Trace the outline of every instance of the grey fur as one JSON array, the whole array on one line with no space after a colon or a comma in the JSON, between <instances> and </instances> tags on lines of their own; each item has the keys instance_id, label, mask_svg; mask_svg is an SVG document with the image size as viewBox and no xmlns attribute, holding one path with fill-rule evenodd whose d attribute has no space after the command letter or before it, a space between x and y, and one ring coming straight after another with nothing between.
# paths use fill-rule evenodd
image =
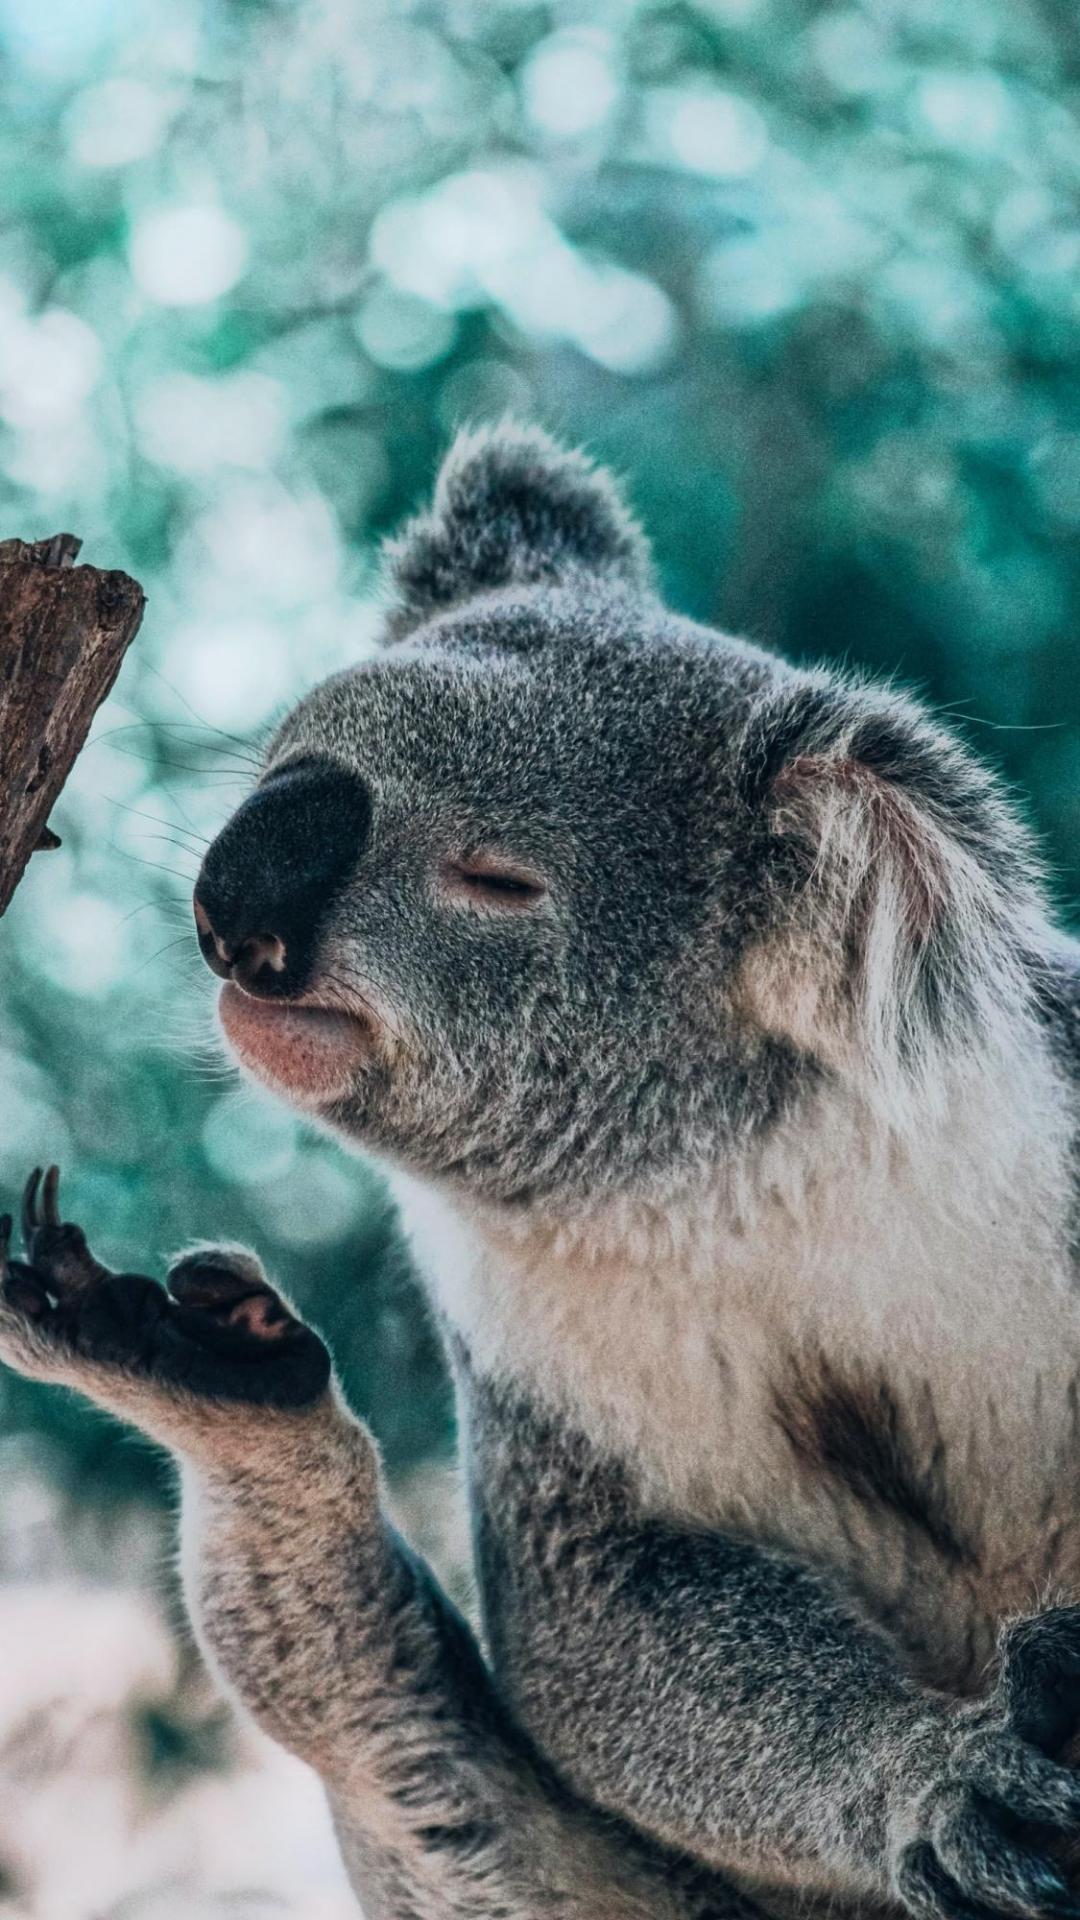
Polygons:
<instances>
[{"instance_id":1,"label":"grey fur","mask_svg":"<svg viewBox=\"0 0 1080 1920\"><path fill-rule=\"evenodd\" d=\"M9 1257L10 1215L0 1222L0 1351L22 1373L77 1388L173 1450L182 1466L184 1586L196 1632L224 1684L263 1728L319 1771L369 1920L749 1920L757 1910L713 1875L576 1802L505 1710L468 1628L383 1515L376 1448L334 1391L321 1342L292 1318L251 1254L236 1248L196 1248L173 1263L165 1289L141 1274L113 1274L92 1257L80 1228L60 1221L52 1168L39 1206L40 1173L31 1177L24 1205L24 1261Z\"/></svg>"},{"instance_id":2,"label":"grey fur","mask_svg":"<svg viewBox=\"0 0 1080 1920\"><path fill-rule=\"evenodd\" d=\"M435 614L508 584L554 583L572 577L613 579L642 594L651 592L651 566L647 543L610 481L578 452L564 452L553 462L551 444L539 430L512 428L502 432L461 433L441 470L431 513L418 515L386 549L386 575L395 602L387 622L387 637L405 633Z\"/></svg>"},{"instance_id":3,"label":"grey fur","mask_svg":"<svg viewBox=\"0 0 1080 1920\"><path fill-rule=\"evenodd\" d=\"M1080 1778L1057 1762L1080 1708L1080 1613L1080 1560L1080 1328L1075 1309L1076 957L1048 926L1030 843L994 779L902 696L803 670L672 615L655 599L644 542L609 480L533 431L504 428L459 442L425 514L390 549L389 652L313 691L278 732L258 792L209 851L199 890L237 926L205 951L252 990L355 1016L353 1062L330 1093L245 1054L246 1063L395 1174L455 1361L483 1601L487 1661L381 1515L371 1442L329 1398L305 1402L320 1356L234 1254L199 1254L172 1307L145 1280L56 1265L64 1246L31 1220L27 1263L9 1266L0 1344L23 1370L76 1384L156 1433L185 1457L192 1608L224 1679L262 1723L323 1773L354 1880L373 1916L707 1920L816 1899L960 1920L1067 1910L1048 1830L1069 1841L1080 1826ZM296 972L258 972L279 908ZM244 976L234 936L247 901L259 942Z\"/></svg>"}]
</instances>

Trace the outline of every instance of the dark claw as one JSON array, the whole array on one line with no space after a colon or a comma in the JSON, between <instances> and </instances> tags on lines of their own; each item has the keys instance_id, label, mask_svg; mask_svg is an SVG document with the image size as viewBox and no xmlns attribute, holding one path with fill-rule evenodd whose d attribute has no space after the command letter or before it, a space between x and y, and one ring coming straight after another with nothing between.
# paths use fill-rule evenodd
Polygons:
<instances>
[{"instance_id":1,"label":"dark claw","mask_svg":"<svg viewBox=\"0 0 1080 1920\"><path fill-rule=\"evenodd\" d=\"M30 1256L32 1238L39 1224L37 1205L38 1190L42 1177L42 1168L35 1168L27 1181L22 1197L21 1220L22 1237L25 1250Z\"/></svg>"},{"instance_id":2,"label":"dark claw","mask_svg":"<svg viewBox=\"0 0 1080 1920\"><path fill-rule=\"evenodd\" d=\"M41 1321L51 1314L53 1310L47 1289L31 1268L18 1261L6 1263L2 1281L2 1294L7 1303L19 1313L32 1320Z\"/></svg>"},{"instance_id":3,"label":"dark claw","mask_svg":"<svg viewBox=\"0 0 1080 1920\"><path fill-rule=\"evenodd\" d=\"M330 1357L320 1338L292 1317L250 1256L194 1254L174 1267L168 1290L139 1273L113 1273L92 1258L81 1227L61 1220L58 1167L35 1168L22 1195L21 1223L27 1262L7 1257L14 1222L9 1214L0 1216L0 1285L6 1305L37 1325L38 1335L69 1362L87 1361L121 1369L164 1388L181 1387L194 1394L284 1409L309 1406L326 1390L331 1374Z\"/></svg>"},{"instance_id":4,"label":"dark claw","mask_svg":"<svg viewBox=\"0 0 1080 1920\"><path fill-rule=\"evenodd\" d=\"M1037 1902L1050 1904L1058 1911L1062 1905L1072 1905L1072 1895L1067 1882L1057 1867L1027 1854L1017 1847L1014 1851L1015 1865L1023 1876L1026 1887Z\"/></svg>"},{"instance_id":5,"label":"dark claw","mask_svg":"<svg viewBox=\"0 0 1080 1920\"><path fill-rule=\"evenodd\" d=\"M925 1843L915 1843L907 1849L901 1868L898 1887L902 1900L914 1914L925 1916L946 1916L948 1920L994 1920L994 1910L980 1901L969 1898L943 1870L931 1847Z\"/></svg>"},{"instance_id":6,"label":"dark claw","mask_svg":"<svg viewBox=\"0 0 1080 1920\"><path fill-rule=\"evenodd\" d=\"M61 1223L58 1201L60 1170L56 1164L49 1166L45 1174L42 1194L44 1222L47 1226L58 1227Z\"/></svg>"},{"instance_id":7,"label":"dark claw","mask_svg":"<svg viewBox=\"0 0 1080 1920\"><path fill-rule=\"evenodd\" d=\"M1080 1607L1064 1606L1015 1624L1003 1638L1001 1691L1008 1715L1020 1736L1046 1753L1055 1757L1074 1731L1080 1718Z\"/></svg>"},{"instance_id":8,"label":"dark claw","mask_svg":"<svg viewBox=\"0 0 1080 1920\"><path fill-rule=\"evenodd\" d=\"M21 1262L10 1260L10 1244L14 1226L13 1216L5 1212L0 1218L0 1292L11 1307L31 1319L42 1319L50 1310L50 1303L47 1289L32 1269Z\"/></svg>"}]
</instances>

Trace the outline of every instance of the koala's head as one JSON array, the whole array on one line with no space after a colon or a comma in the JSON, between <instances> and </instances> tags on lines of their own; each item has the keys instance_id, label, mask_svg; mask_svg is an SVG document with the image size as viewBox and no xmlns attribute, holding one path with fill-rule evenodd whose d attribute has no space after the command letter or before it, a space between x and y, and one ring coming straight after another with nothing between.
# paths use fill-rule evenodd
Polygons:
<instances>
[{"instance_id":1,"label":"koala's head","mask_svg":"<svg viewBox=\"0 0 1080 1920\"><path fill-rule=\"evenodd\" d=\"M195 913L204 955L225 981L219 1011L227 1041L248 1071L343 1134L415 1169L506 1201L625 1187L717 1158L779 1118L825 1075L865 1087L917 1084L934 1050L984 1039L1015 1003L1034 898L1023 840L985 774L903 700L790 668L766 653L673 616L655 598L647 546L608 478L535 431L505 428L461 437L442 468L431 511L409 524L387 553L393 602L380 655L316 688L280 727L256 787L210 848L197 884Z\"/></svg>"}]
</instances>

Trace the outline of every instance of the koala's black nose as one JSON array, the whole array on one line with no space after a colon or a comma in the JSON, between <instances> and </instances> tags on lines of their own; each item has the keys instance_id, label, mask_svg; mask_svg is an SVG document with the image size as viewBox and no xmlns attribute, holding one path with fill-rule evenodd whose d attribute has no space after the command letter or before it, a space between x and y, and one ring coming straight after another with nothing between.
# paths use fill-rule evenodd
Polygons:
<instances>
[{"instance_id":1,"label":"koala's black nose","mask_svg":"<svg viewBox=\"0 0 1080 1920\"><path fill-rule=\"evenodd\" d=\"M249 796L208 849L195 887L194 908L200 948L211 969L256 994L290 996L301 992L308 981L319 937L329 908L352 872L364 844L370 821L370 799L360 777L324 761L305 759L272 774Z\"/></svg>"}]
</instances>

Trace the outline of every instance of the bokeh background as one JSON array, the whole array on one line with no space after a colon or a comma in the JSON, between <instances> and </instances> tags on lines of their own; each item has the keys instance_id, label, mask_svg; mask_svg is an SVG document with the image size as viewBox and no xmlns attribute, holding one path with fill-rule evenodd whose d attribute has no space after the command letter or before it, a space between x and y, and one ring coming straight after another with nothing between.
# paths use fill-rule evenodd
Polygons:
<instances>
[{"instance_id":1,"label":"bokeh background","mask_svg":"<svg viewBox=\"0 0 1080 1920\"><path fill-rule=\"evenodd\" d=\"M1042 833L1064 913L1072 913L1080 806L1080 686L1074 644L1080 595L1080 16L1069 0L596 0L592 6L491 0L0 0L0 536L79 532L94 564L128 568L149 593L147 620L54 819L64 848L35 862L0 930L0 1189L10 1196L39 1158L64 1163L68 1202L104 1258L143 1268L191 1236L249 1238L331 1340L356 1407L371 1418L413 1522L440 1543L450 1416L445 1385L393 1216L376 1178L234 1079L210 1039L211 985L193 951L186 899L202 845L244 791L260 738L296 693L373 645L377 539L421 497L454 424L513 411L582 443L625 475L676 604L799 656L853 662L920 688L1014 781ZM3 1378L0 1401L0 1782L52 1781L68 1812L0 1820L0 1912L60 1919L193 1912L196 1894L236 1912L343 1912L315 1800L226 1724L171 1623L169 1473L148 1447L72 1402ZM190 1807L212 1777L219 1812L247 1780L277 1839L257 1868L218 1854ZM121 1799L94 1823L100 1886L72 1837L62 1885L49 1844L107 1775ZM42 1617L67 1647L75 1678L28 1680ZM144 1663L119 1658L141 1643L117 1607L143 1608Z\"/></svg>"}]
</instances>

